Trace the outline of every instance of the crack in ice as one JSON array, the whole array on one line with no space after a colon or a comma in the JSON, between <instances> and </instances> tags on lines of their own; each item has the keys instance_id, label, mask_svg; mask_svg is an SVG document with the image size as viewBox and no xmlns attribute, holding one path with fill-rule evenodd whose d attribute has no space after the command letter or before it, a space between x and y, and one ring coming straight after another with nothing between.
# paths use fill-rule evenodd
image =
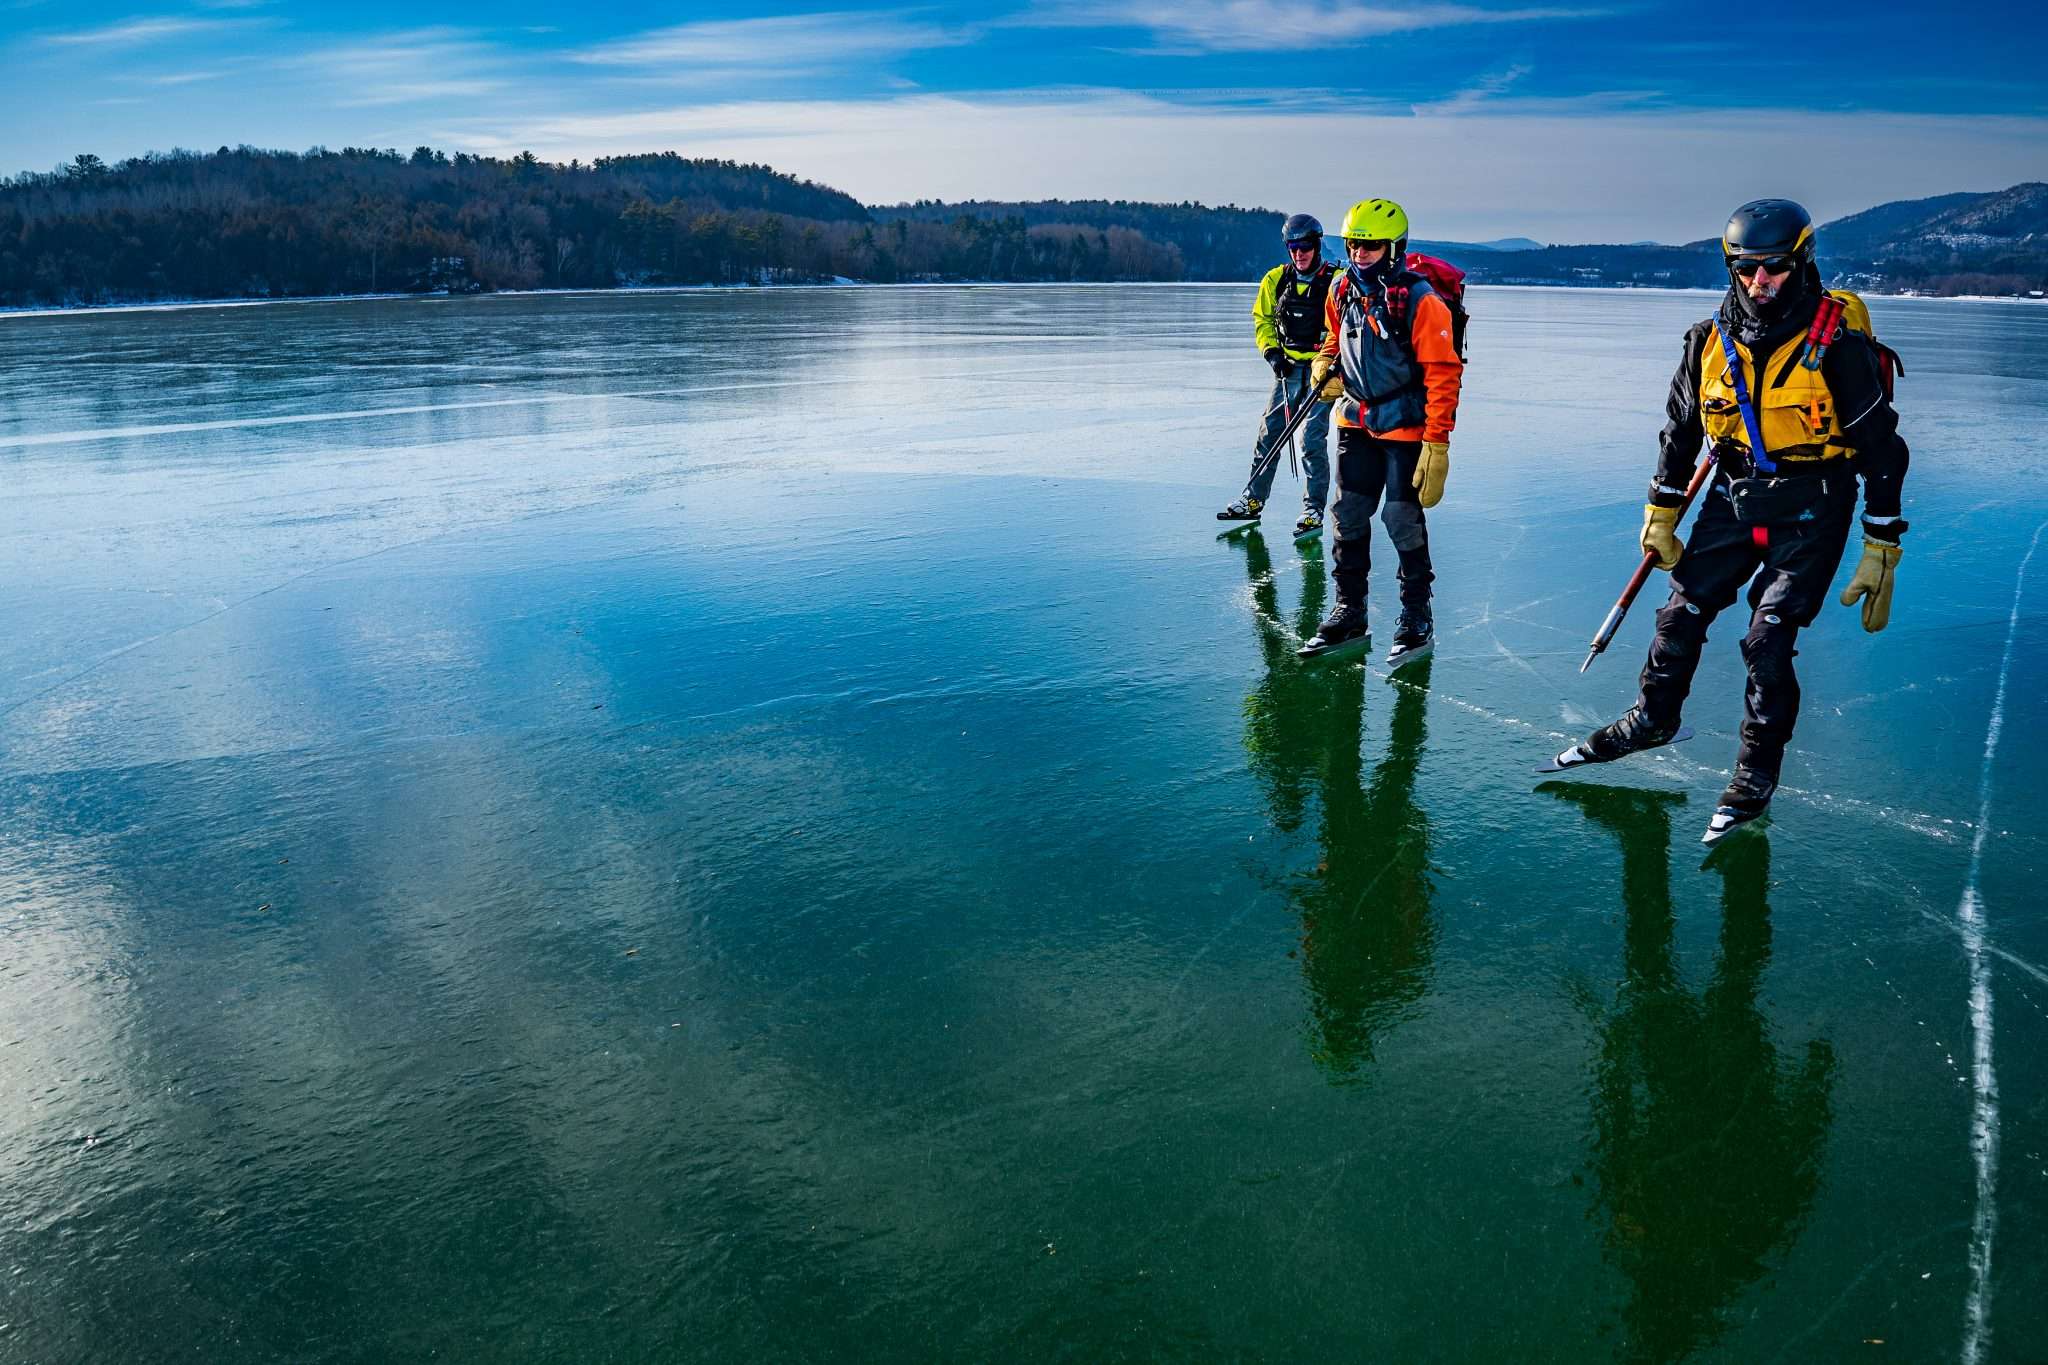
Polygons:
<instances>
[{"instance_id":1,"label":"crack in ice","mask_svg":"<svg viewBox=\"0 0 2048 1365\"><path fill-rule=\"evenodd\" d=\"M1993 788L1994 763L2001 727L2027 572L2048 522L2037 527L2016 576L2004 649L1987 727L1979 787L1979 815L1958 912L1969 969L1969 1012L1972 1034L1972 1097L1970 1134L1975 1173L1976 1199L1969 1252L1970 1275L1961 1357L1965 1365L1979 1365L1990 1345L1991 1266L1996 1227L1996 1189L2000 1123L1993 1043L1993 1006L1990 953L1985 940L1985 912L1980 883Z\"/></svg>"}]
</instances>

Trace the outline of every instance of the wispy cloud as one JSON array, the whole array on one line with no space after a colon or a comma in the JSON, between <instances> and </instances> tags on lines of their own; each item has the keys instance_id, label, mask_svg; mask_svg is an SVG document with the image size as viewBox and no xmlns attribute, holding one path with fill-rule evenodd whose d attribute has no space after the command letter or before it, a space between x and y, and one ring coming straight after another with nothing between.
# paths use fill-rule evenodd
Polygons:
<instances>
[{"instance_id":1,"label":"wispy cloud","mask_svg":"<svg viewBox=\"0 0 2048 1365\"><path fill-rule=\"evenodd\" d=\"M1413 112L1418 115L1453 115L1470 112L1501 95L1533 69L1527 64L1516 64L1503 71L1491 74L1441 100L1413 105Z\"/></svg>"},{"instance_id":2,"label":"wispy cloud","mask_svg":"<svg viewBox=\"0 0 2048 1365\"><path fill-rule=\"evenodd\" d=\"M594 64L637 67L665 66L808 71L840 67L920 50L956 46L975 40L976 31L912 19L903 13L824 12L800 15L698 22L651 31L575 53L577 60Z\"/></svg>"},{"instance_id":3,"label":"wispy cloud","mask_svg":"<svg viewBox=\"0 0 2048 1365\"><path fill-rule=\"evenodd\" d=\"M1153 55L1189 55L1243 51L1309 51L1333 44L1435 28L1595 18L1611 11L1603 8L1532 7L1492 9L1464 4L1389 5L1343 0L1328 5L1312 0L1194 0L1170 7L1127 0L1043 0L1006 23L1034 27L1143 29L1154 35Z\"/></svg>"},{"instance_id":4,"label":"wispy cloud","mask_svg":"<svg viewBox=\"0 0 2048 1365\"><path fill-rule=\"evenodd\" d=\"M384 34L302 55L292 66L334 87L333 102L342 107L373 107L447 99L470 99L497 93L510 83L504 53L465 30L441 27Z\"/></svg>"},{"instance_id":5,"label":"wispy cloud","mask_svg":"<svg viewBox=\"0 0 2048 1365\"><path fill-rule=\"evenodd\" d=\"M201 19L164 16L132 19L97 28L44 36L42 40L47 45L61 47L134 47L229 28L237 21L221 19Z\"/></svg>"}]
</instances>

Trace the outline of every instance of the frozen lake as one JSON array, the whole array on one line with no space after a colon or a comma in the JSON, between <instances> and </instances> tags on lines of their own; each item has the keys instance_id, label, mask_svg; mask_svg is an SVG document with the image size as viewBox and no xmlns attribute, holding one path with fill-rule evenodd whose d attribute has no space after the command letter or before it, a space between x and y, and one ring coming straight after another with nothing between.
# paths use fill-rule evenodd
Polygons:
<instances>
[{"instance_id":1,"label":"frozen lake","mask_svg":"<svg viewBox=\"0 0 2048 1365\"><path fill-rule=\"evenodd\" d=\"M1696 741L1542 791L1530 767L1630 702L1662 576L1586 676L1585 642L1629 572L1667 381L1707 295L1479 289L1448 495L1432 516L1440 647L1416 670L1298 665L1291 650L1327 603L1324 553L1287 540L1295 484L1283 470L1270 535L1219 541L1211 513L1238 489L1270 378L1250 348L1250 286L779 291L416 300L0 319L0 1359L17 1360L792 1359L2027 1360L2048 1352L2048 780L2048 556L2026 563L2048 518L2048 307L1878 299L1877 328L1903 355L1909 534L1890 630L1872 638L1833 604L1801 642L1805 707L1771 828L1702 863L1698 839L1731 762L1741 707L1740 608L1717 627L1688 712ZM1383 650L1395 587L1383 552L1371 593Z\"/></svg>"}]
</instances>

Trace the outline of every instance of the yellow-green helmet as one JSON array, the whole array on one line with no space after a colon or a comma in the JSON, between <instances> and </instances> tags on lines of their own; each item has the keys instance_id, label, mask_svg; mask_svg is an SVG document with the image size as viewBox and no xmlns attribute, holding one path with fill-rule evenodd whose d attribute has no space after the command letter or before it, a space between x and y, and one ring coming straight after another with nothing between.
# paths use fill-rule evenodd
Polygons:
<instances>
[{"instance_id":1,"label":"yellow-green helmet","mask_svg":"<svg viewBox=\"0 0 2048 1365\"><path fill-rule=\"evenodd\" d=\"M1344 218L1341 235L1346 241L1361 240L1383 240L1392 243L1404 243L1409 235L1409 220L1401 206L1390 200L1375 198L1354 203Z\"/></svg>"}]
</instances>

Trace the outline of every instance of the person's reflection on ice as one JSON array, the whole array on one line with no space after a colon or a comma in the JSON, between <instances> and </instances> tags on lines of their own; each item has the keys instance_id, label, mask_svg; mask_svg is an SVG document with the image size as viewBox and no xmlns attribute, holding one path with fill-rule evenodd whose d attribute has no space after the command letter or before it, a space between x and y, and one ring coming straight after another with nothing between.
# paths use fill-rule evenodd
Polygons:
<instances>
[{"instance_id":1,"label":"person's reflection on ice","mask_svg":"<svg viewBox=\"0 0 2048 1365\"><path fill-rule=\"evenodd\" d=\"M1726 1312L1798 1236L1821 1180L1836 1062L1825 1038L1783 1054L1757 998L1770 955L1769 842L1731 842L1709 860L1722 879L1722 919L1716 962L1703 988L1688 988L1675 961L1669 865L1672 808L1684 804L1683 795L1556 781L1540 787L1615 833L1622 849L1622 895L1625 909L1624 978L1612 1002L1586 1002L1601 1039L1592 1077L1591 1190L1606 1257L1630 1282L1619 1320L1623 1360L1677 1361L1720 1337Z\"/></svg>"},{"instance_id":2,"label":"person's reflection on ice","mask_svg":"<svg viewBox=\"0 0 2048 1365\"><path fill-rule=\"evenodd\" d=\"M1301 924L1299 958L1309 995L1309 1051L1335 1084L1366 1081L1380 1039L1424 994L1434 959L1436 930L1430 902L1428 820L1415 801L1415 783L1425 739L1430 660L1410 665L1388 689L1392 712L1386 753L1367 775L1361 754L1367 672L1356 666L1303 665L1294 652L1298 637L1313 630L1323 605L1324 575L1307 572L1293 633L1280 616L1271 560L1256 530L1243 538L1266 674L1245 703L1245 745L1278 827L1291 832L1305 823L1313 800L1320 857L1315 869L1288 877L1284 888Z\"/></svg>"}]
</instances>

